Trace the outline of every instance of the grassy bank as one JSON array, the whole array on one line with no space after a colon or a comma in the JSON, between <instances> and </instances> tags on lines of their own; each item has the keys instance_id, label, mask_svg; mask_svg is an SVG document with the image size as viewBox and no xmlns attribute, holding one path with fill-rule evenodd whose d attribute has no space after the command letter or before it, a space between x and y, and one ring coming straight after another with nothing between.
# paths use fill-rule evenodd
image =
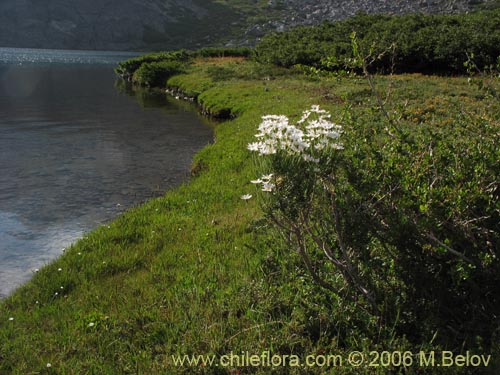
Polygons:
<instances>
[{"instance_id":1,"label":"grassy bank","mask_svg":"<svg viewBox=\"0 0 500 375\"><path fill-rule=\"evenodd\" d=\"M57 374L215 374L237 373L316 374L327 373L323 368L174 366L171 354L219 355L246 352L259 354L266 350L282 354L340 354L355 350L439 350L444 340L439 329L425 329L425 337L410 337L395 330L382 331L369 315L323 291L314 284L295 253L264 217L259 204L262 194L250 181L259 174L253 156L246 148L264 114L284 114L298 120L305 109L316 103L331 112L336 122L342 123L353 117L367 122L380 120L369 85L364 78L311 79L295 71L240 60L222 59L199 59L182 74L168 79L169 86L197 99L206 113L234 118L216 126L215 142L196 154L193 163L193 177L189 183L129 211L108 225L98 228L67 250L63 256L34 275L33 279L0 304L0 374L52 373ZM463 117L474 116L499 127L499 103L463 78L440 78L416 74L377 78L380 91L391 93L389 103L409 125L418 126L428 123L443 127ZM328 371L335 374L436 373L468 373L462 368L352 368L347 366ZM484 346L495 353L494 361L499 362L497 341ZM253 194L252 200L241 200L242 194Z\"/></svg>"}]
</instances>

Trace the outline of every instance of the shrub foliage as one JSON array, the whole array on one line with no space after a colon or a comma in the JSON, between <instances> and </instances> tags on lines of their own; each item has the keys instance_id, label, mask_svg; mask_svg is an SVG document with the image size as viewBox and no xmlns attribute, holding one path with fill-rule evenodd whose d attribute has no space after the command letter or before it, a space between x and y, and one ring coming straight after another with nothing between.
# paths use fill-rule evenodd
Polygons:
<instances>
[{"instance_id":1,"label":"shrub foliage","mask_svg":"<svg viewBox=\"0 0 500 375\"><path fill-rule=\"evenodd\" d=\"M122 78L128 81L132 80L134 72L140 68L144 64L156 62L168 61L185 62L189 60L189 55L187 51L183 50L176 50L176 51L152 53L127 60L119 63L117 67L115 68L115 72Z\"/></svg>"},{"instance_id":2,"label":"shrub foliage","mask_svg":"<svg viewBox=\"0 0 500 375\"><path fill-rule=\"evenodd\" d=\"M382 115L378 118L371 113L353 115L348 111L339 136L338 126L325 120L329 116L315 108L320 118L305 123L301 120L293 127L285 116L265 116L257 134L259 141L247 146L265 158L261 165L264 173L272 172L273 176L263 176L263 189L267 194L265 208L269 218L297 250L314 280L342 300L355 301L359 309L369 311L385 329L396 328L399 335L407 336L416 343L423 342L439 330L438 343L446 347L488 347L498 325L500 310L500 191L500 151L498 147L499 117L463 113L444 123L429 120L418 126L401 118L397 121ZM325 135L336 143L323 142Z\"/></svg>"},{"instance_id":3,"label":"shrub foliage","mask_svg":"<svg viewBox=\"0 0 500 375\"><path fill-rule=\"evenodd\" d=\"M256 57L259 61L289 67L296 65L304 65L333 70L345 68L345 60L353 57L349 36L355 31L364 50L372 50L372 56L383 55L371 68L378 71L415 72L464 72L463 62L467 59L467 54L475 54L478 67L483 68L494 63L500 54L500 9L467 14L453 15L430 15L416 14L400 16L376 15L358 15L343 21L312 27L298 27L289 32L267 35L256 47ZM387 53L393 46L395 53Z\"/></svg>"},{"instance_id":4,"label":"shrub foliage","mask_svg":"<svg viewBox=\"0 0 500 375\"><path fill-rule=\"evenodd\" d=\"M127 81L132 81L141 85L151 87L164 87L167 79L176 74L182 73L189 62L198 57L249 57L253 50L247 47L223 48L208 47L193 51L179 50L153 53L130 59L119 63L115 70L118 75Z\"/></svg>"},{"instance_id":5,"label":"shrub foliage","mask_svg":"<svg viewBox=\"0 0 500 375\"><path fill-rule=\"evenodd\" d=\"M163 61L143 63L133 74L132 81L143 86L152 87L160 87L165 86L167 79L174 75L182 73L184 70L184 65L179 62L166 60L168 61Z\"/></svg>"}]
</instances>

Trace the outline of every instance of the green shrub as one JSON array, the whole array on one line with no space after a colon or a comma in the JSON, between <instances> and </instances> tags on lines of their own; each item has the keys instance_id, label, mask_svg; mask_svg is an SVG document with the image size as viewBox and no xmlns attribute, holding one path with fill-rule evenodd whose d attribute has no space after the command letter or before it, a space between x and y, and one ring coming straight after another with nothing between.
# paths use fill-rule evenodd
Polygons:
<instances>
[{"instance_id":1,"label":"green shrub","mask_svg":"<svg viewBox=\"0 0 500 375\"><path fill-rule=\"evenodd\" d=\"M142 71L135 74L144 65L154 63L164 63L168 62L181 63L187 63L191 59L197 57L248 57L252 54L253 50L247 47L236 47L232 48L216 47L208 47L193 51L179 50L164 52L159 52L148 54L127 60L119 63L114 72L127 81L134 81L147 86L155 86L157 85L164 86L165 83L161 77L158 77L157 83L151 83L157 79L150 79L153 70L158 71L162 69L165 70L170 68L161 68L160 66L168 67L176 64L171 65L167 64L153 65L153 67L144 67ZM144 75L146 80L141 79Z\"/></svg>"},{"instance_id":2,"label":"green shrub","mask_svg":"<svg viewBox=\"0 0 500 375\"><path fill-rule=\"evenodd\" d=\"M491 345L500 312L500 186L497 178L500 173L500 150L497 145L499 121L479 116L458 116L443 124L427 123L417 127L409 123L391 123L370 114L345 117L342 128L332 123L327 113L314 106L294 125L285 116L266 116L259 127L258 142L249 145L249 150L258 151L264 158L261 165L263 173L274 173L254 181L268 194L265 198L265 210L269 218L298 251L314 280L342 300L355 301L360 311L370 311L384 330L396 329L397 334L415 343L424 342L440 329L436 344L451 348L462 346L484 350Z\"/></svg>"},{"instance_id":3,"label":"green shrub","mask_svg":"<svg viewBox=\"0 0 500 375\"><path fill-rule=\"evenodd\" d=\"M132 81L142 86L153 87L162 87L166 86L166 81L172 76L183 73L185 69L184 64L176 61L160 61L158 62L150 62L144 63L133 73Z\"/></svg>"},{"instance_id":4,"label":"green shrub","mask_svg":"<svg viewBox=\"0 0 500 375\"><path fill-rule=\"evenodd\" d=\"M126 80L131 80L134 74L143 64L148 63L166 61L182 62L186 62L190 59L190 54L184 50L175 50L177 51L161 52L148 54L127 60L119 63L117 67L115 68L115 72L122 78Z\"/></svg>"},{"instance_id":5,"label":"green shrub","mask_svg":"<svg viewBox=\"0 0 500 375\"><path fill-rule=\"evenodd\" d=\"M250 47L207 47L194 51L194 55L201 57L250 57L253 51Z\"/></svg>"},{"instance_id":6,"label":"green shrub","mask_svg":"<svg viewBox=\"0 0 500 375\"><path fill-rule=\"evenodd\" d=\"M287 33L275 33L265 37L255 48L255 58L259 61L289 67L299 64L325 69L346 69L344 61L353 57L350 46L349 35L355 30L363 50L371 51L373 56L383 55L372 66L372 70L403 72L465 72L463 64L467 59L467 53L476 55L476 64L481 68L493 64L500 53L500 10L492 10L460 15L426 15L418 14L399 16L373 15L358 15L347 20L331 24L327 23L313 27L299 27ZM387 52L395 45L394 53ZM324 64L329 58L330 64Z\"/></svg>"}]
</instances>

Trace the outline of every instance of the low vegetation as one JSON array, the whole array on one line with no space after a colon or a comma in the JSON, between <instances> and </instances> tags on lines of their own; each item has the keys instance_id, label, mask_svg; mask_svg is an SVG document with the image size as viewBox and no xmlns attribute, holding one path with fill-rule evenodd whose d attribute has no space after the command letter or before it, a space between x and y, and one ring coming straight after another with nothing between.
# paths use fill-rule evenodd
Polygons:
<instances>
[{"instance_id":1,"label":"low vegetation","mask_svg":"<svg viewBox=\"0 0 500 375\"><path fill-rule=\"evenodd\" d=\"M248 52L170 52L122 62L116 71L127 78L167 63L182 64L182 70L160 77L134 79L140 84L160 85L179 97L193 97L205 113L230 119L215 126L215 142L194 156L191 182L133 209L83 238L0 305L0 373L123 374L245 374L442 374L497 373L500 366L500 240L499 163L500 107L498 70L484 71L470 55L464 70L477 71L473 77L446 77L405 74L386 76L370 74L383 57L369 52L359 32L349 40L351 60L345 68L360 74L336 75L306 74L296 67L277 66L243 58ZM374 359L372 351L405 353L406 368L395 362L372 362L378 367L320 367L212 365L205 363L175 365L172 355L224 355L232 353L295 355L301 357L334 354L346 356L355 349ZM476 368L455 366L422 366L416 360L418 353L444 350L459 354L470 352L490 358L488 365ZM291 45L283 41L283 52Z\"/></svg>"},{"instance_id":2,"label":"low vegetation","mask_svg":"<svg viewBox=\"0 0 500 375\"><path fill-rule=\"evenodd\" d=\"M145 55L130 59L119 63L114 71L123 79L132 82L141 86L152 87L164 87L167 79L184 71L188 64L198 57L208 58L213 57L248 57L252 53L251 49L246 47L230 48L223 48L208 47L193 51L180 50L167 52L158 52Z\"/></svg>"},{"instance_id":3,"label":"low vegetation","mask_svg":"<svg viewBox=\"0 0 500 375\"><path fill-rule=\"evenodd\" d=\"M360 46L375 60L371 66L372 71L394 72L465 73L463 62L467 60L468 55L474 54L477 65L482 69L495 64L500 52L500 7L499 9L458 15L428 15L416 14L400 16L368 15L359 15L340 22L328 23L314 27L298 27L287 33L275 33L267 36L257 45L255 53L258 61L289 67L299 64L327 70L344 70L349 68L349 60L354 58L349 35L355 30Z\"/></svg>"}]
</instances>

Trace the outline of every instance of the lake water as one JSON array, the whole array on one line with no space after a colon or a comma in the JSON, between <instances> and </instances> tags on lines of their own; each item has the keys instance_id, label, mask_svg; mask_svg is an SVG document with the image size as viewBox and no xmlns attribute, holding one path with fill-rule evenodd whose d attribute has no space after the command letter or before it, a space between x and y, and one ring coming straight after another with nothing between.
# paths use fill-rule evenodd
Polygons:
<instances>
[{"instance_id":1,"label":"lake water","mask_svg":"<svg viewBox=\"0 0 500 375\"><path fill-rule=\"evenodd\" d=\"M193 154L212 140L212 130L205 120L190 107L161 95L156 96L133 92L120 87L113 72L115 63L132 55L127 53L35 50L0 48L0 297L4 296L29 278L33 271L59 256L63 250L86 232L111 219L130 207L151 197L160 195L187 178Z\"/></svg>"}]
</instances>

